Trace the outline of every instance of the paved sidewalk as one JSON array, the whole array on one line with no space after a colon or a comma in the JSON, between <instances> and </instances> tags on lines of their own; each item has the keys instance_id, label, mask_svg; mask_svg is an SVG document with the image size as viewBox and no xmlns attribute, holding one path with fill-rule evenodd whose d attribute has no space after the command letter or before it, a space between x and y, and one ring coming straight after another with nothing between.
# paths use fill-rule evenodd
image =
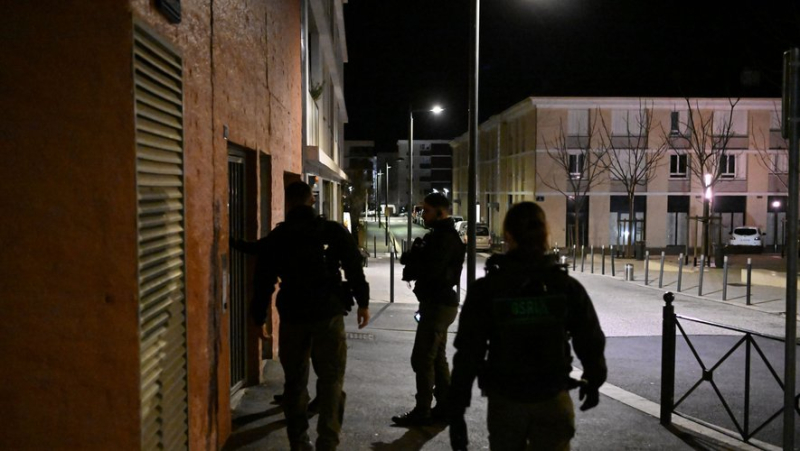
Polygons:
<instances>
[{"instance_id":1,"label":"paved sidewalk","mask_svg":"<svg viewBox=\"0 0 800 451\"><path fill-rule=\"evenodd\" d=\"M615 259L616 277L611 277L610 258L606 263L606 276L600 275L600 258L596 255L595 274L590 274L589 260L581 273L579 261L573 274L590 292L608 339L609 381L602 389L603 397L599 408L584 413L576 412L577 434L573 442L573 449L602 450L642 449L753 449L711 430L674 417L674 421L686 429L667 430L658 423L658 400L662 295L667 290L676 291L677 273L664 271L663 288L658 288L658 258L650 261L649 286L644 285L643 261ZM413 407L414 377L409 361L416 325L412 317L418 304L410 288L401 280L402 266L395 262L395 303L389 304L389 254L380 255L364 269L371 286L373 320L367 329L357 330L353 316L347 318L349 354L345 390L348 394L346 416L340 450L448 450L449 442L446 428L437 427L409 429L393 427L389 418ZM704 295L697 296L699 271L687 269L683 276L682 293L676 293L676 313L782 336L784 318L778 300L783 298L783 288L753 286L752 305L747 307L738 286L729 287L729 301L721 301L721 270L712 269L704 274ZM234 412L234 432L225 449L289 450L282 412L272 401L273 394L282 392L282 372L277 362L267 361L266 383L249 389ZM467 418L470 431L471 449L489 449L485 421L486 402L476 391ZM687 333L700 336L700 347L716 354L729 345L735 333L699 325L687 326ZM689 412L710 414L709 420L718 421L724 413L715 397L706 392L692 397ZM697 366L679 346L676 395L697 377ZM742 390L742 371L735 369L719 380L728 394ZM776 396L767 379L753 379L761 397L770 400ZM624 281L624 266L627 262L635 266L635 281ZM776 429L772 425L760 438L774 442ZM774 407L770 401L756 412L759 418ZM486 254L478 258L478 277L482 277ZM735 406L741 406L740 395L733 394ZM734 367L741 366L739 356L732 360ZM462 273L462 286L466 285L466 275ZM730 423L719 422L730 429ZM451 345L447 355L452 358ZM315 423L312 419L312 439ZM458 328L453 324L451 334Z\"/></svg>"},{"instance_id":2,"label":"paved sidewalk","mask_svg":"<svg viewBox=\"0 0 800 451\"><path fill-rule=\"evenodd\" d=\"M446 427L402 428L392 426L390 417L413 407L414 377L409 361L415 326L413 318L416 304L374 302L373 307L373 320L369 328L360 331L355 328L354 318L348 316L348 363L345 388L347 395L346 417L340 445L341 450L449 450L449 436ZM693 449L687 442L705 441L701 438L687 436L683 438L661 427L656 418L603 395L600 406L588 412L576 412L577 432L572 449L599 450L666 450ZM234 432L225 449L234 450L289 450L282 410L272 402L272 395L282 392L282 373L277 362L267 361L267 383L248 390L234 414ZM488 437L485 424L486 400L480 397L476 387L473 396L473 405L468 411L467 419L470 432L471 449L488 449ZM726 449L721 445L709 440L706 449ZM453 349L449 343L448 358L452 357ZM316 436L312 419L312 439ZM313 395L313 382L310 386Z\"/></svg>"}]
</instances>

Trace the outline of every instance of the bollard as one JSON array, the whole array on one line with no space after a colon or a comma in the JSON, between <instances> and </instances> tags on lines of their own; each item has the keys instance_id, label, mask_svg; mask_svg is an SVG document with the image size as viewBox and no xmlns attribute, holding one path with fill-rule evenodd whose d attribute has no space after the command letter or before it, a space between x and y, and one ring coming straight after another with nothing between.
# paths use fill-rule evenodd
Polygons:
<instances>
[{"instance_id":1,"label":"bollard","mask_svg":"<svg viewBox=\"0 0 800 451\"><path fill-rule=\"evenodd\" d=\"M576 269L577 259L577 249L576 245L573 245L572 262L572 267L573 273Z\"/></svg>"},{"instance_id":2,"label":"bollard","mask_svg":"<svg viewBox=\"0 0 800 451\"><path fill-rule=\"evenodd\" d=\"M390 253L390 303L394 303L394 269L395 251L393 247L389 249Z\"/></svg>"},{"instance_id":3,"label":"bollard","mask_svg":"<svg viewBox=\"0 0 800 451\"><path fill-rule=\"evenodd\" d=\"M582 274L584 272L585 262L585 245L582 245L581 248L581 270Z\"/></svg>"},{"instance_id":4,"label":"bollard","mask_svg":"<svg viewBox=\"0 0 800 451\"><path fill-rule=\"evenodd\" d=\"M677 287L677 291L681 293L682 273L685 262L683 254L680 255L679 264L678 274Z\"/></svg>"},{"instance_id":5,"label":"bollard","mask_svg":"<svg viewBox=\"0 0 800 451\"><path fill-rule=\"evenodd\" d=\"M407 241L405 238L402 242L402 252L405 253L407 252Z\"/></svg>"},{"instance_id":6,"label":"bollard","mask_svg":"<svg viewBox=\"0 0 800 451\"><path fill-rule=\"evenodd\" d=\"M376 258L377 258L377 238L375 235L373 238L373 257Z\"/></svg>"},{"instance_id":7,"label":"bollard","mask_svg":"<svg viewBox=\"0 0 800 451\"><path fill-rule=\"evenodd\" d=\"M674 308L672 304L674 300L674 295L670 292L666 292L663 297L665 304L663 308L662 321L662 361L661 372L660 423L665 426L670 426L674 402L675 368L675 354L676 330Z\"/></svg>"},{"instance_id":8,"label":"bollard","mask_svg":"<svg viewBox=\"0 0 800 451\"><path fill-rule=\"evenodd\" d=\"M661 253L660 265L659 278L659 288L662 288L663 286L664 262L665 264L665 253L663 250Z\"/></svg>"},{"instance_id":9,"label":"bollard","mask_svg":"<svg viewBox=\"0 0 800 451\"><path fill-rule=\"evenodd\" d=\"M746 287L746 305L751 305L751 276L752 262L751 258L747 258L747 264Z\"/></svg>"},{"instance_id":10,"label":"bollard","mask_svg":"<svg viewBox=\"0 0 800 451\"><path fill-rule=\"evenodd\" d=\"M704 275L705 261L706 263L705 257L706 259L705 255L701 254L700 257L700 270L699 279L698 292L698 296L702 296L703 281Z\"/></svg>"},{"instance_id":11,"label":"bollard","mask_svg":"<svg viewBox=\"0 0 800 451\"><path fill-rule=\"evenodd\" d=\"M592 246L590 246L590 257L591 261L590 266L590 273L593 274L594 274L594 247Z\"/></svg>"},{"instance_id":12,"label":"bollard","mask_svg":"<svg viewBox=\"0 0 800 451\"><path fill-rule=\"evenodd\" d=\"M630 263L626 263L624 269L624 275L625 281L634 281L634 268L633 264Z\"/></svg>"},{"instance_id":13,"label":"bollard","mask_svg":"<svg viewBox=\"0 0 800 451\"><path fill-rule=\"evenodd\" d=\"M644 275L645 279L645 286L649 285L649 250L645 252Z\"/></svg>"},{"instance_id":14,"label":"bollard","mask_svg":"<svg viewBox=\"0 0 800 451\"><path fill-rule=\"evenodd\" d=\"M615 263L614 246L612 245L610 246L611 264L611 273L612 277L615 277Z\"/></svg>"},{"instance_id":15,"label":"bollard","mask_svg":"<svg viewBox=\"0 0 800 451\"><path fill-rule=\"evenodd\" d=\"M727 291L728 269L728 256L724 256L723 263L723 281L722 296L722 300L725 301L727 300Z\"/></svg>"},{"instance_id":16,"label":"bollard","mask_svg":"<svg viewBox=\"0 0 800 451\"><path fill-rule=\"evenodd\" d=\"M605 250L604 246L605 245L601 246L601 274L604 275L605 275Z\"/></svg>"}]
</instances>

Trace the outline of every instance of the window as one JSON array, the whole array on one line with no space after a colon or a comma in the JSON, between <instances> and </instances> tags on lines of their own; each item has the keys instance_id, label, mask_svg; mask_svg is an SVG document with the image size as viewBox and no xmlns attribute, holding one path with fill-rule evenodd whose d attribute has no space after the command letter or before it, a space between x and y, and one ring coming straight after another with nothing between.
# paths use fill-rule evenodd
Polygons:
<instances>
[{"instance_id":1,"label":"window","mask_svg":"<svg viewBox=\"0 0 800 451\"><path fill-rule=\"evenodd\" d=\"M784 154L774 154L771 156L772 164L772 168L774 173L779 174L784 174L788 173L788 155Z\"/></svg>"},{"instance_id":2,"label":"window","mask_svg":"<svg viewBox=\"0 0 800 451\"><path fill-rule=\"evenodd\" d=\"M770 121L770 130L782 130L782 111L776 110L771 112Z\"/></svg>"},{"instance_id":3,"label":"window","mask_svg":"<svg viewBox=\"0 0 800 451\"><path fill-rule=\"evenodd\" d=\"M570 154L569 157L569 172L570 178L574 179L578 179L582 177L583 171L584 155L580 154Z\"/></svg>"},{"instance_id":4,"label":"window","mask_svg":"<svg viewBox=\"0 0 800 451\"><path fill-rule=\"evenodd\" d=\"M589 110L568 110L568 136L588 136L588 128Z\"/></svg>"},{"instance_id":5,"label":"window","mask_svg":"<svg viewBox=\"0 0 800 451\"><path fill-rule=\"evenodd\" d=\"M731 114L731 110L720 110L714 112L713 122L714 132L717 136L721 136L727 134L734 136L747 136L747 111L743 110L734 110Z\"/></svg>"},{"instance_id":6,"label":"window","mask_svg":"<svg viewBox=\"0 0 800 451\"><path fill-rule=\"evenodd\" d=\"M670 156L670 178L686 178L687 174L688 155L683 155L674 154Z\"/></svg>"},{"instance_id":7,"label":"window","mask_svg":"<svg viewBox=\"0 0 800 451\"><path fill-rule=\"evenodd\" d=\"M680 134L679 129L680 120L679 119L679 112L675 111L672 111L670 117L670 124L671 122L670 130L670 134Z\"/></svg>"},{"instance_id":8,"label":"window","mask_svg":"<svg viewBox=\"0 0 800 451\"><path fill-rule=\"evenodd\" d=\"M736 155L724 155L720 157L720 170L722 178L734 178L736 175Z\"/></svg>"},{"instance_id":9,"label":"window","mask_svg":"<svg viewBox=\"0 0 800 451\"><path fill-rule=\"evenodd\" d=\"M639 136L644 134L642 130L646 124L646 119L647 111L635 109L633 110L614 110L612 113L612 134L618 136Z\"/></svg>"}]
</instances>

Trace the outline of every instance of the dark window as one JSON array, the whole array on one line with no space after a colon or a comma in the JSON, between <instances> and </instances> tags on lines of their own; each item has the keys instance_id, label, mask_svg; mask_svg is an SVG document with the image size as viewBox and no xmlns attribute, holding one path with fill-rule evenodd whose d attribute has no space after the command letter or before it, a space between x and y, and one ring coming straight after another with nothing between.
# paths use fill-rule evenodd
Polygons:
<instances>
[{"instance_id":1,"label":"dark window","mask_svg":"<svg viewBox=\"0 0 800 451\"><path fill-rule=\"evenodd\" d=\"M580 178L583 172L584 155L580 154L576 154L572 155L569 155L569 172L571 178Z\"/></svg>"},{"instance_id":2,"label":"dark window","mask_svg":"<svg viewBox=\"0 0 800 451\"><path fill-rule=\"evenodd\" d=\"M489 230L487 227L483 227L479 226L477 227L476 228L476 236L489 236Z\"/></svg>"},{"instance_id":3,"label":"dark window","mask_svg":"<svg viewBox=\"0 0 800 451\"><path fill-rule=\"evenodd\" d=\"M670 116L671 122L670 133L674 135L680 134L679 127L680 129L679 112L675 111L673 111Z\"/></svg>"},{"instance_id":4,"label":"dark window","mask_svg":"<svg viewBox=\"0 0 800 451\"><path fill-rule=\"evenodd\" d=\"M687 169L688 155L676 155L670 155L670 177L675 178L685 178L687 175Z\"/></svg>"},{"instance_id":5,"label":"dark window","mask_svg":"<svg viewBox=\"0 0 800 451\"><path fill-rule=\"evenodd\" d=\"M734 178L736 175L736 155L724 155L720 157L720 170L722 178Z\"/></svg>"}]
</instances>

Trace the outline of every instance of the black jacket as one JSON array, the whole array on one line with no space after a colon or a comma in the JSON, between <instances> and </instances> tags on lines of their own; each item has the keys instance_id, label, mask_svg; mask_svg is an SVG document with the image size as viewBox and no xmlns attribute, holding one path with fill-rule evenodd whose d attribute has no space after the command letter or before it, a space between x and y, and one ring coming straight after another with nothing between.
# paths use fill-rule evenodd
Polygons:
<instances>
[{"instance_id":1,"label":"black jacket","mask_svg":"<svg viewBox=\"0 0 800 451\"><path fill-rule=\"evenodd\" d=\"M550 398L566 388L571 368L570 338L576 355L584 366L583 378L593 387L599 387L605 382L607 373L604 355L605 338L590 298L581 284L567 274L563 266L557 265L553 256L536 257L513 251L505 255L496 255L487 260L487 276L475 282L469 290L459 318L459 327L454 344L457 350L453 360L451 399L455 408L469 406L473 381L478 375L480 387L489 395L499 394L526 402L535 402Z\"/></svg>"},{"instance_id":2,"label":"black jacket","mask_svg":"<svg viewBox=\"0 0 800 451\"><path fill-rule=\"evenodd\" d=\"M431 230L420 241L419 237L410 250L403 254L400 262L407 266L404 270L404 280L416 280L414 291L420 303L435 303L454 306L460 302L453 288L459 281L465 256L466 249L454 227L454 221L451 217L428 224Z\"/></svg>"},{"instance_id":3,"label":"black jacket","mask_svg":"<svg viewBox=\"0 0 800 451\"><path fill-rule=\"evenodd\" d=\"M340 224L318 217L313 208L304 206L295 208L287 213L286 221L280 224L264 238L258 241L254 296L251 311L253 317L258 325L263 325L276 283L280 277L280 290L277 297L277 308L282 321L297 323L327 318L344 313L346 304L354 296L360 308L367 308L369 304L369 286L363 273L362 258L356 243L349 231ZM344 289L340 269L343 269L352 293Z\"/></svg>"}]
</instances>

